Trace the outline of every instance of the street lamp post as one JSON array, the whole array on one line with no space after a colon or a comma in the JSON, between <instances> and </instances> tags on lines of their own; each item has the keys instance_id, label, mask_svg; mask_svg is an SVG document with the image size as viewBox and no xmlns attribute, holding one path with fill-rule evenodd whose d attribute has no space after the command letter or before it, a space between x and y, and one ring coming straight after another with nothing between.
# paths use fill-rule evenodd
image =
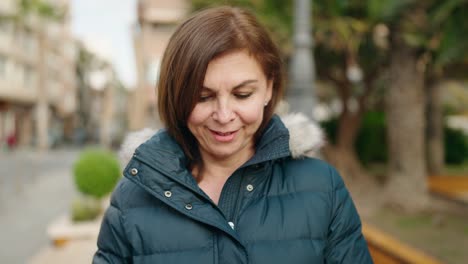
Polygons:
<instances>
[{"instance_id":1,"label":"street lamp post","mask_svg":"<svg viewBox=\"0 0 468 264\"><path fill-rule=\"evenodd\" d=\"M288 98L289 108L291 112L301 112L313 119L313 111L315 103L314 92L314 84L315 78L314 73L315 69L313 60L311 26L311 0L295 0L294 27L294 51L291 58L289 73L289 87L287 95Z\"/></svg>"}]
</instances>

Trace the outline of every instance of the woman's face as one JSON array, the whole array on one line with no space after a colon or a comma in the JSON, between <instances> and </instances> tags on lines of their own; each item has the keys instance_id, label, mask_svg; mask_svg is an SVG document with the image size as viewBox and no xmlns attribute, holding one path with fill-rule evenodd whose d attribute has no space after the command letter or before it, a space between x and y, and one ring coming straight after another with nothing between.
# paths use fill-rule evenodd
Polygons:
<instances>
[{"instance_id":1,"label":"woman's face","mask_svg":"<svg viewBox=\"0 0 468 264\"><path fill-rule=\"evenodd\" d=\"M245 162L254 154L254 134L262 123L265 104L270 101L272 94L272 81L268 81L257 61L245 51L235 51L212 60L208 65L200 98L188 119L188 127L199 143L199 148L203 160L209 159L213 160L234 159Z\"/></svg>"}]
</instances>

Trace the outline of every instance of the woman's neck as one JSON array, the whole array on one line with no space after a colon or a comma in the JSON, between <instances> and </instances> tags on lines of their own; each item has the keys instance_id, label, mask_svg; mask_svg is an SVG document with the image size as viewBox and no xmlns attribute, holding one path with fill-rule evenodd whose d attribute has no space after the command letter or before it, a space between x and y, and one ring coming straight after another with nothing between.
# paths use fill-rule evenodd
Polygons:
<instances>
[{"instance_id":1,"label":"woman's neck","mask_svg":"<svg viewBox=\"0 0 468 264\"><path fill-rule=\"evenodd\" d=\"M228 178L240 167L252 157L253 153L253 149L252 151L243 153L243 155L236 155L221 159L208 155L201 155L202 159L200 165L195 165L192 169L192 173L201 189L217 204L223 187Z\"/></svg>"}]
</instances>

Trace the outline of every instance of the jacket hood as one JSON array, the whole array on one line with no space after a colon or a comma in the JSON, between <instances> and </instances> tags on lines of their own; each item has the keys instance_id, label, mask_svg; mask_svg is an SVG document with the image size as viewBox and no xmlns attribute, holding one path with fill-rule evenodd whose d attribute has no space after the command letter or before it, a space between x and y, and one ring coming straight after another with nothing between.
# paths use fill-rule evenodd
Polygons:
<instances>
[{"instance_id":1,"label":"jacket hood","mask_svg":"<svg viewBox=\"0 0 468 264\"><path fill-rule=\"evenodd\" d=\"M289 149L293 158L298 158L306 156L311 157L318 156L320 148L325 144L324 135L320 127L313 121L301 113L292 113L280 116L281 120L289 132ZM151 138L157 131L157 129L146 128L139 131L129 133L125 138L122 144L119 152L119 156L122 164L128 163L132 157L137 147Z\"/></svg>"}]
</instances>

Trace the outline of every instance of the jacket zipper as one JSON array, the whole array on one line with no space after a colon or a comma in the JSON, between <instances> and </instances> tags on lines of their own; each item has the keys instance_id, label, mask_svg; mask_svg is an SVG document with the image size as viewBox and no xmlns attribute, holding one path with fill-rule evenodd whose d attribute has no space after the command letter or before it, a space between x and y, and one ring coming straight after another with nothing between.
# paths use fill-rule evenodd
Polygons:
<instances>
[{"instance_id":1,"label":"jacket zipper","mask_svg":"<svg viewBox=\"0 0 468 264\"><path fill-rule=\"evenodd\" d=\"M243 200L243 189L245 177L245 173L246 171L244 168L241 175L241 179L237 195L237 197L234 212L231 220L234 224L234 230L236 230L237 226L239 210Z\"/></svg>"}]
</instances>

